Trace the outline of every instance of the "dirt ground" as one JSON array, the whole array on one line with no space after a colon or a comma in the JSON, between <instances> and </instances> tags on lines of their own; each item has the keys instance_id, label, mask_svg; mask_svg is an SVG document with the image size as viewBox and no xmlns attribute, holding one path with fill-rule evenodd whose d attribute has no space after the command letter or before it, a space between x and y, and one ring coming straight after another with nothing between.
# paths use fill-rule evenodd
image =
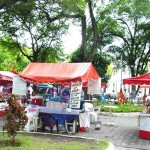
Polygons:
<instances>
[{"instance_id":1,"label":"dirt ground","mask_svg":"<svg viewBox=\"0 0 150 150\"><path fill-rule=\"evenodd\" d=\"M37 138L45 139L49 139L55 142L68 142L77 141L81 142L94 144L95 142L95 144L100 140L94 140L81 138L71 137L72 136L68 137L70 136L64 136L66 135L62 136L57 134L47 134L33 133L27 133L29 134L23 133L23 135L28 136L34 136L34 138L38 137Z\"/></svg>"}]
</instances>

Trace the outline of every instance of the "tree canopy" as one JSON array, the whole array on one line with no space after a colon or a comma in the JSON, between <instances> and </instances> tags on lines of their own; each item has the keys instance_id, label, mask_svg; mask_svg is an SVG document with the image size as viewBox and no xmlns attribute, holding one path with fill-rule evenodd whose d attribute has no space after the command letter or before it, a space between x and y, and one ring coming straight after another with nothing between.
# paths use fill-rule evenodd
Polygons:
<instances>
[{"instance_id":1,"label":"tree canopy","mask_svg":"<svg viewBox=\"0 0 150 150\"><path fill-rule=\"evenodd\" d=\"M29 2L23 1L18 1L17 3L13 3L12 6L8 5L2 9L1 8L0 23L1 23L0 27L2 34L3 35L11 37L15 42L16 40L16 45L20 51L29 61L40 62L50 61L51 62L57 62L63 55L62 49L61 36L65 33L68 26L65 23L66 19L61 15L61 8L58 3L54 3L53 1L39 1L33 0ZM30 49L30 53L26 52L23 47L28 47L26 48Z\"/></svg>"},{"instance_id":2,"label":"tree canopy","mask_svg":"<svg viewBox=\"0 0 150 150\"><path fill-rule=\"evenodd\" d=\"M147 69L147 65L150 55L150 33L149 29L150 25L150 5L149 0L110 0L108 4L104 4L104 1L90 0L44 0L18 0L14 1L8 0L2 0L0 7L1 12L0 15L0 30L1 34L0 45L3 49L7 49L7 53L5 56L15 53L18 55L14 58L18 60L20 55L20 58L26 57L28 61L37 62L55 62L62 61L64 58L62 42L62 35L66 34L69 26L72 23L80 25L82 38L81 47L79 47L78 52L79 52L72 61L89 61L96 64L105 63L100 70L105 70L109 64L105 61L107 54L111 54L113 62L118 62L122 54L124 64L130 68L132 76L145 73ZM119 39L119 43L111 44L117 39ZM109 62L111 61L109 56ZM81 58L77 56L81 56Z\"/></svg>"},{"instance_id":3,"label":"tree canopy","mask_svg":"<svg viewBox=\"0 0 150 150\"><path fill-rule=\"evenodd\" d=\"M107 6L99 8L99 23L103 22L104 23L106 28L105 32L108 36L112 36L113 38L114 39L119 38L121 42L109 47L107 52L113 54L114 58L114 60L118 60L121 58L120 55L123 55L123 60L124 64L128 66L131 70L131 74L133 77L139 75L144 74L147 69L148 59L149 61L150 55L150 33L148 28L150 25L150 19L149 15L150 11L150 4L148 0L139 1L137 0L112 0ZM115 61L118 62L120 61Z\"/></svg>"}]
</instances>

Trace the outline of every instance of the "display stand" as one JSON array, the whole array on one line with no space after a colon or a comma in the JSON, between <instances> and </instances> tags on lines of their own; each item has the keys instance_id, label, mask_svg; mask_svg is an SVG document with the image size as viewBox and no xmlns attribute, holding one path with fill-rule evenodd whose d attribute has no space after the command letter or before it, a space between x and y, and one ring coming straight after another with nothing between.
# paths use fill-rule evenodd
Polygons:
<instances>
[{"instance_id":1,"label":"display stand","mask_svg":"<svg viewBox=\"0 0 150 150\"><path fill-rule=\"evenodd\" d=\"M142 113L144 114L140 114L139 117L139 137L145 139L149 139L150 141L150 114Z\"/></svg>"}]
</instances>

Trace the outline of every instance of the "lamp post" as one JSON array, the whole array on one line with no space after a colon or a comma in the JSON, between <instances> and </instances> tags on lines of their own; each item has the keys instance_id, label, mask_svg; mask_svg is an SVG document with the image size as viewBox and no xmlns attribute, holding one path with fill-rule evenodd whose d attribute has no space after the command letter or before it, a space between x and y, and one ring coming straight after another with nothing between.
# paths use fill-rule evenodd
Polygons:
<instances>
[{"instance_id":1,"label":"lamp post","mask_svg":"<svg viewBox=\"0 0 150 150\"><path fill-rule=\"evenodd\" d=\"M120 85L120 89L122 89L122 76L123 64L123 55L121 50L121 80Z\"/></svg>"}]
</instances>

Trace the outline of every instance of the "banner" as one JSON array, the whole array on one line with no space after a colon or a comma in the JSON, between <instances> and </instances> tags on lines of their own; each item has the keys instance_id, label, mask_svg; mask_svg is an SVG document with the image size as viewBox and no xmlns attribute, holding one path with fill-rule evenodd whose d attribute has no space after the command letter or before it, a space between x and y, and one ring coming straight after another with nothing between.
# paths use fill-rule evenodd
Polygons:
<instances>
[{"instance_id":1,"label":"banner","mask_svg":"<svg viewBox=\"0 0 150 150\"><path fill-rule=\"evenodd\" d=\"M99 80L95 80L89 79L88 82L88 92L86 93L91 94L100 94L101 92L101 78L97 79Z\"/></svg>"},{"instance_id":2,"label":"banner","mask_svg":"<svg viewBox=\"0 0 150 150\"><path fill-rule=\"evenodd\" d=\"M71 86L71 93L81 93L82 89L82 82L78 82L74 83L72 81Z\"/></svg>"},{"instance_id":3,"label":"banner","mask_svg":"<svg viewBox=\"0 0 150 150\"><path fill-rule=\"evenodd\" d=\"M17 76L13 76L13 83L12 94L21 95L26 95L26 81L23 80Z\"/></svg>"}]
</instances>

